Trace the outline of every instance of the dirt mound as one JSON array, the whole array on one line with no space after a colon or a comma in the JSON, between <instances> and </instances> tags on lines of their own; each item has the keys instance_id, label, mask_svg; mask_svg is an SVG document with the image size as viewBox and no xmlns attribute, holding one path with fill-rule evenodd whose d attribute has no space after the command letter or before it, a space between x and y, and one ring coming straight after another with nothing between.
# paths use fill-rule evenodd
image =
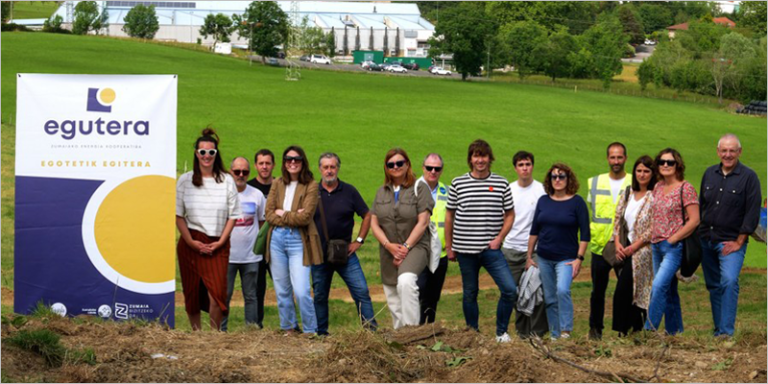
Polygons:
<instances>
[{"instance_id":1,"label":"dirt mound","mask_svg":"<svg viewBox=\"0 0 768 384\"><path fill-rule=\"evenodd\" d=\"M23 325L4 324L3 328L2 365L4 380L13 381L96 382L442 382L597 382L612 381L599 372L662 382L766 382L766 351L765 334L736 342L715 342L700 344L693 339L636 337L596 343L580 339L537 344L515 338L510 343L497 344L493 337L470 330L445 327L439 324L370 333L366 331L342 332L323 338L289 335L276 331L249 329L234 333L188 332L172 330L156 324L118 323L85 317L69 319L54 317L32 318ZM22 349L9 342L21 331L48 330L60 336L61 344L69 351L93 351L93 361L75 362L69 360L59 367L50 367L38 353Z\"/></svg>"}]
</instances>

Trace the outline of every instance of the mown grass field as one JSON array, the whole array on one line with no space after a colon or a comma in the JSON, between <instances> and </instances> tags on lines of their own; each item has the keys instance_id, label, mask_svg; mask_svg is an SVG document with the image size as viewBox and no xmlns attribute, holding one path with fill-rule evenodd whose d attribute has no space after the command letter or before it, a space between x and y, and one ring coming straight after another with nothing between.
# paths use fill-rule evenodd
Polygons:
<instances>
[{"instance_id":1,"label":"mown grass field","mask_svg":"<svg viewBox=\"0 0 768 384\"><path fill-rule=\"evenodd\" d=\"M404 147L417 165L428 152L440 152L445 160L444 182L467 171L466 148L473 139L484 138L494 147L496 160L492 170L514 180L511 156L522 148L536 155L536 179L541 179L548 165L560 160L572 165L582 184L580 194L586 196L586 178L606 171L605 146L616 139L627 144L630 165L641 154L654 155L668 145L680 149L686 161L686 178L698 188L703 170L718 161L715 150L718 137L728 131L740 135L744 148L743 162L756 170L765 189L766 181L766 119L730 114L715 106L572 90L527 84L496 82L467 82L430 78L407 78L394 75L339 73L320 70L304 70L300 82L285 82L283 69L256 65L249 67L246 61L185 49L125 39L33 33L2 33L2 286L13 289L14 160L16 73L117 74L179 74L177 173L188 170L192 162L192 144L204 126L213 125L223 140L220 149L226 161L236 156L252 157L255 151L266 146L280 155L285 147L294 143L303 146L312 160L325 151L336 151L342 159L340 178L355 185L369 204L383 180L383 156L390 147ZM359 253L369 284L380 284L377 245L372 235ZM742 292L757 290L757 322L765 323L765 275L744 280ZM753 243L748 248L747 266L766 268L766 245ZM588 287L586 295L574 295L578 307L587 308ZM707 293L700 282L694 288L697 297ZM458 274L455 263L448 274ZM337 277L333 287L344 286ZM459 304L455 317L462 318ZM708 308L707 301L695 300Z\"/></svg>"},{"instance_id":2,"label":"mown grass field","mask_svg":"<svg viewBox=\"0 0 768 384\"><path fill-rule=\"evenodd\" d=\"M58 9L59 5L54 1L13 1L13 18L16 19L41 18L48 18Z\"/></svg>"}]
</instances>

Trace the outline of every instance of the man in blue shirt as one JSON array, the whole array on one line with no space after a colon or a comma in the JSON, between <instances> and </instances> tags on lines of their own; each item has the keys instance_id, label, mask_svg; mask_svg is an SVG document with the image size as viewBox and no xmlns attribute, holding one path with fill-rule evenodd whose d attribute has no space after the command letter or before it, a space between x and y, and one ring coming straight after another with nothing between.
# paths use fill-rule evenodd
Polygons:
<instances>
[{"instance_id":1,"label":"man in blue shirt","mask_svg":"<svg viewBox=\"0 0 768 384\"><path fill-rule=\"evenodd\" d=\"M702 267L707 288L709 290L714 324L714 336L733 337L739 289L739 275L744 261L749 235L754 232L758 224L762 196L760 183L756 173L738 160L743 150L737 135L727 134L719 140L717 150L721 163L707 168L702 178L699 197L701 222L698 228L702 246Z\"/></svg>"},{"instance_id":2,"label":"man in blue shirt","mask_svg":"<svg viewBox=\"0 0 768 384\"><path fill-rule=\"evenodd\" d=\"M356 252L361 247L370 228L371 216L368 207L354 186L340 181L337 176L340 168L340 158L334 153L328 152L321 155L319 161L319 169L321 176L319 191L320 196L314 218L321 240L324 257L324 263L311 266L314 292L314 302L318 328L317 335L328 335L329 316L328 299L333 276L336 271L346 283L365 327L375 330L377 326L367 283ZM348 258L346 264L332 264L328 261L327 246L329 239L345 240L348 244ZM364 218L356 241L351 241L355 214Z\"/></svg>"}]
</instances>

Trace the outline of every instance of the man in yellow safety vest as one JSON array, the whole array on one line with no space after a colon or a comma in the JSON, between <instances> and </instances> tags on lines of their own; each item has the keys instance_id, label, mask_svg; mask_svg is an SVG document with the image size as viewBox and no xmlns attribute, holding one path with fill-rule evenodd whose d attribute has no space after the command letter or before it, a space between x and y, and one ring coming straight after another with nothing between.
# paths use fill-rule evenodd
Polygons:
<instances>
[{"instance_id":1,"label":"man in yellow safety vest","mask_svg":"<svg viewBox=\"0 0 768 384\"><path fill-rule=\"evenodd\" d=\"M435 203L431 216L431 220L435 227L441 244L441 254L437 265L430 264L419 276L417 282L419 289L421 312L420 324L433 323L435 319L437 305L440 297L448 266L448 261L446 256L444 230L446 211L446 206L448 199L448 191L445 185L439 181L443 171L443 159L438 153L430 153L425 157L422 168L424 174L417 182L424 182L428 185Z\"/></svg>"},{"instance_id":2,"label":"man in yellow safety vest","mask_svg":"<svg viewBox=\"0 0 768 384\"><path fill-rule=\"evenodd\" d=\"M605 307L605 296L612 267L605 260L602 255L606 244L613 239L613 224L618 198L627 186L631 185L632 176L625 173L625 164L627 157L625 145L619 142L613 142L607 146L607 160L610 167L610 172L590 178L587 183L589 190L587 201L590 212L590 222L591 240L589 246L591 254L591 275L593 286L591 293L589 323L590 327L589 338L593 340L598 340L602 338L603 322Z\"/></svg>"}]
</instances>

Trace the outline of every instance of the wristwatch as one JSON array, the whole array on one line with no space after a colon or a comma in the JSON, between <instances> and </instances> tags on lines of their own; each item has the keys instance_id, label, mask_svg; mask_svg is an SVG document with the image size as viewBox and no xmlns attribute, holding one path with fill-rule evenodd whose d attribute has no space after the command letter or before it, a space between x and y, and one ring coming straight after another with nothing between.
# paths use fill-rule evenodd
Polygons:
<instances>
[{"instance_id":1,"label":"wristwatch","mask_svg":"<svg viewBox=\"0 0 768 384\"><path fill-rule=\"evenodd\" d=\"M404 241L403 246L410 251L411 250L411 246L406 242L405 243Z\"/></svg>"},{"instance_id":2,"label":"wristwatch","mask_svg":"<svg viewBox=\"0 0 768 384\"><path fill-rule=\"evenodd\" d=\"M583 255L577 255L577 259L581 261L585 261L583 260L585 259Z\"/></svg>"},{"instance_id":3,"label":"wristwatch","mask_svg":"<svg viewBox=\"0 0 768 384\"><path fill-rule=\"evenodd\" d=\"M361 244L364 244L364 238L360 237L357 237L357 239L355 241Z\"/></svg>"}]
</instances>

